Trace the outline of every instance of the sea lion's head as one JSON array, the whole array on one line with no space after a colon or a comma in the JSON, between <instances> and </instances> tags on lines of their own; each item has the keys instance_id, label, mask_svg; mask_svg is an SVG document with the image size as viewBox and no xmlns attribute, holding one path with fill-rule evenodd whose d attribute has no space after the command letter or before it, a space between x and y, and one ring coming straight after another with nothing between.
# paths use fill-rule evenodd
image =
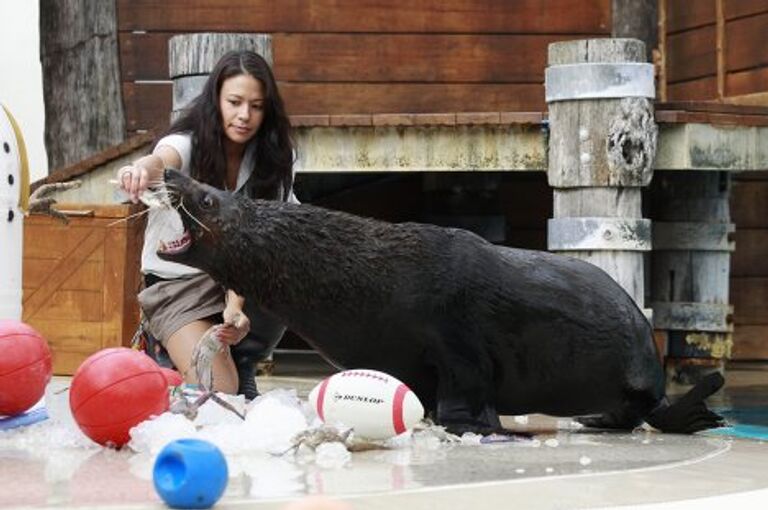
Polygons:
<instances>
[{"instance_id":1,"label":"sea lion's head","mask_svg":"<svg viewBox=\"0 0 768 510\"><path fill-rule=\"evenodd\" d=\"M184 228L184 233L180 238L161 243L157 253L162 259L192 266L207 270L209 265L218 257L218 253L227 242L222 242L234 231L238 229L240 215L235 196L231 193L197 181L175 170L165 169L164 179L170 200L170 204L180 215Z\"/></svg>"}]
</instances>

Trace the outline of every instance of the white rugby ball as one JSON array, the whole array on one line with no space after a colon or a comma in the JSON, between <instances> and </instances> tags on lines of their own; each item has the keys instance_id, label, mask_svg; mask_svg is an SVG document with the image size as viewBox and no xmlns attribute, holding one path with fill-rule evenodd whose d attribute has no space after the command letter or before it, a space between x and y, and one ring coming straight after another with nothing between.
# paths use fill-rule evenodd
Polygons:
<instances>
[{"instance_id":1,"label":"white rugby ball","mask_svg":"<svg viewBox=\"0 0 768 510\"><path fill-rule=\"evenodd\" d=\"M309 402L321 420L328 423L340 422L346 426L353 428L357 437L375 440L385 439L401 434L416 425L424 417L424 408L416 395L401 381L383 372L365 369L343 371L327 378L318 384L309 394Z\"/></svg>"}]
</instances>

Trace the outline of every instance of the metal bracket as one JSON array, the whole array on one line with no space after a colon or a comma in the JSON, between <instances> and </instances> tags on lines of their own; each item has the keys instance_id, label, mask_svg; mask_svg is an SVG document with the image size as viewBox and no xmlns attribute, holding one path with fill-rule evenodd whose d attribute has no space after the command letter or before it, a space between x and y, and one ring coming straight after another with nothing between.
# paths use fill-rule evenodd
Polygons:
<instances>
[{"instance_id":1,"label":"metal bracket","mask_svg":"<svg viewBox=\"0 0 768 510\"><path fill-rule=\"evenodd\" d=\"M655 98L654 69L653 65L648 63L581 63L575 64L554 65L545 69L545 94L547 103L559 101L604 98L642 97Z\"/></svg>"},{"instance_id":2,"label":"metal bracket","mask_svg":"<svg viewBox=\"0 0 768 510\"><path fill-rule=\"evenodd\" d=\"M651 251L651 220L639 218L579 217L576 218L554 218L548 220L548 250L553 251L575 251L608 250L641 251Z\"/></svg>"}]
</instances>

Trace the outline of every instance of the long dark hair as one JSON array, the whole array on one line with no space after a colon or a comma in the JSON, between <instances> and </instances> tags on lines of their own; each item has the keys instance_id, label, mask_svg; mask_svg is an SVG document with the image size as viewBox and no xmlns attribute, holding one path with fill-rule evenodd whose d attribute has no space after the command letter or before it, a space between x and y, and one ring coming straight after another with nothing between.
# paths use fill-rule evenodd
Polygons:
<instances>
[{"instance_id":1,"label":"long dark hair","mask_svg":"<svg viewBox=\"0 0 768 510\"><path fill-rule=\"evenodd\" d=\"M255 144L255 161L252 173L244 191L252 198L287 199L292 186L293 176L292 170L294 153L290 122L287 115L272 72L267 62L257 53L247 50L229 51L222 56L211 73L202 92L170 127L169 133L189 132L192 136L192 150L190 168L193 179L224 189L226 176L226 158L224 148L224 134L219 103L219 97L223 82L227 79L242 74L248 74L261 82L264 89L264 118L256 135L248 142L248 146ZM282 197L278 197L278 191L282 189Z\"/></svg>"}]
</instances>

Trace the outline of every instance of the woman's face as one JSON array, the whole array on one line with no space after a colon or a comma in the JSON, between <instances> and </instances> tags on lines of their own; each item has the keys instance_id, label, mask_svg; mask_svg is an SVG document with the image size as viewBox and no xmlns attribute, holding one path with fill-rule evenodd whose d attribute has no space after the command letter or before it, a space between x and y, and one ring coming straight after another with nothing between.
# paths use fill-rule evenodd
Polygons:
<instances>
[{"instance_id":1,"label":"woman's face","mask_svg":"<svg viewBox=\"0 0 768 510\"><path fill-rule=\"evenodd\" d=\"M226 137L235 144L245 144L256 134L263 120L264 114L264 92L262 83L251 75L241 74L229 78L223 81L219 97L222 125Z\"/></svg>"}]
</instances>

